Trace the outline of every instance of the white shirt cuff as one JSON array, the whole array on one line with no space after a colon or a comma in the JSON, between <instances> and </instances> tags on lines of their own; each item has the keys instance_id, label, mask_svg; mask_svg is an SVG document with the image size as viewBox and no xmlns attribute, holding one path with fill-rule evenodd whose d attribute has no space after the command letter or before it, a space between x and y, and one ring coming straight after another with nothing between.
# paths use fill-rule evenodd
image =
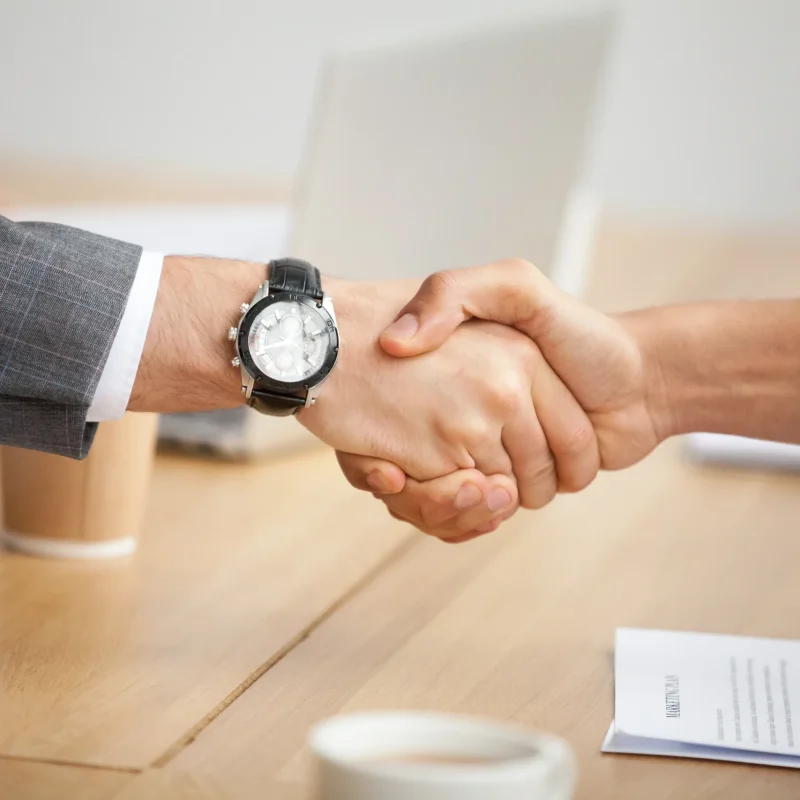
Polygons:
<instances>
[{"instance_id":1,"label":"white shirt cuff","mask_svg":"<svg viewBox=\"0 0 800 800\"><path fill-rule=\"evenodd\" d=\"M99 422L122 418L126 410L141 357L155 302L161 274L164 255L155 253L143 252L118 331L110 349L109 356L99 380L87 418L87 422Z\"/></svg>"}]
</instances>

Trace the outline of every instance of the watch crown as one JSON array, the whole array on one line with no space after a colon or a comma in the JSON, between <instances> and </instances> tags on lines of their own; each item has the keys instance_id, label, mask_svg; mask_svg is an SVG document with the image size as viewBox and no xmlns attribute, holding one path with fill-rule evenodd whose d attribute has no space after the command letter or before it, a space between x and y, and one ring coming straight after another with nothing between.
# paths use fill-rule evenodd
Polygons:
<instances>
[{"instance_id":1,"label":"watch crown","mask_svg":"<svg viewBox=\"0 0 800 800\"><path fill-rule=\"evenodd\" d=\"M237 367L240 366L240 358L237 356L232 359L231 363L233 367Z\"/></svg>"},{"instance_id":2,"label":"watch crown","mask_svg":"<svg viewBox=\"0 0 800 800\"><path fill-rule=\"evenodd\" d=\"M249 310L250 306L250 304L246 303L242 303L239 308L240 312L244 314Z\"/></svg>"},{"instance_id":3,"label":"watch crown","mask_svg":"<svg viewBox=\"0 0 800 800\"><path fill-rule=\"evenodd\" d=\"M230 327L228 333L228 339L229 341L233 341L237 338L238 330L236 327Z\"/></svg>"}]
</instances>

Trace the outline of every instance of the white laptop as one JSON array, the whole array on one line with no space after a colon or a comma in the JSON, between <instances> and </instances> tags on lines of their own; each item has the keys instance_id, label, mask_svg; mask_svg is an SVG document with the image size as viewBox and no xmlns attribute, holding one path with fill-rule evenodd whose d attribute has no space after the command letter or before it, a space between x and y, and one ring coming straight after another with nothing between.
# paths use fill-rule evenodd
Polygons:
<instances>
[{"instance_id":1,"label":"white laptop","mask_svg":"<svg viewBox=\"0 0 800 800\"><path fill-rule=\"evenodd\" d=\"M568 289L579 291L591 242L594 203L581 189L587 149L614 26L612 14L596 12L579 16L528 19L507 27L337 55L327 65L301 176L293 221L292 252L343 278L423 276L439 269L476 264L511 256L529 258Z\"/></svg>"}]
</instances>

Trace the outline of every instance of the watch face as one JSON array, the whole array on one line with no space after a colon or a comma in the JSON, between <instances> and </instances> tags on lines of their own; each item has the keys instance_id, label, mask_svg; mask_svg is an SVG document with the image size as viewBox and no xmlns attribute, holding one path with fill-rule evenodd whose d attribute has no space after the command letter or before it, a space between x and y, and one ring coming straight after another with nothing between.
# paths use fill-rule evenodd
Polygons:
<instances>
[{"instance_id":1,"label":"watch face","mask_svg":"<svg viewBox=\"0 0 800 800\"><path fill-rule=\"evenodd\" d=\"M326 320L314 307L291 300L270 303L252 322L247 338L250 355L256 367L269 378L277 381L290 383L303 381L313 376L322 367L331 346L331 334Z\"/></svg>"}]
</instances>

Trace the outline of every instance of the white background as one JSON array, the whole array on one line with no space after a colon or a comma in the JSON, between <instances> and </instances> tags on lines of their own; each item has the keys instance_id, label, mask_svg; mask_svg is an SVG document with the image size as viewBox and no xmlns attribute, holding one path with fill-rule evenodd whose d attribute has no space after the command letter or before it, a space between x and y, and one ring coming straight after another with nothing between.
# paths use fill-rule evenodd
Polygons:
<instances>
[{"instance_id":1,"label":"white background","mask_svg":"<svg viewBox=\"0 0 800 800\"><path fill-rule=\"evenodd\" d=\"M258 188L290 185L298 165L320 65L330 49L367 45L512 19L556 6L561 9L598 4L577 0L328 0L140 0L131 3L97 0L0 0L0 161L97 168L231 183ZM620 0L626 16L591 162L593 181L611 213L683 224L800 230L800 2L796 0Z\"/></svg>"}]
</instances>

